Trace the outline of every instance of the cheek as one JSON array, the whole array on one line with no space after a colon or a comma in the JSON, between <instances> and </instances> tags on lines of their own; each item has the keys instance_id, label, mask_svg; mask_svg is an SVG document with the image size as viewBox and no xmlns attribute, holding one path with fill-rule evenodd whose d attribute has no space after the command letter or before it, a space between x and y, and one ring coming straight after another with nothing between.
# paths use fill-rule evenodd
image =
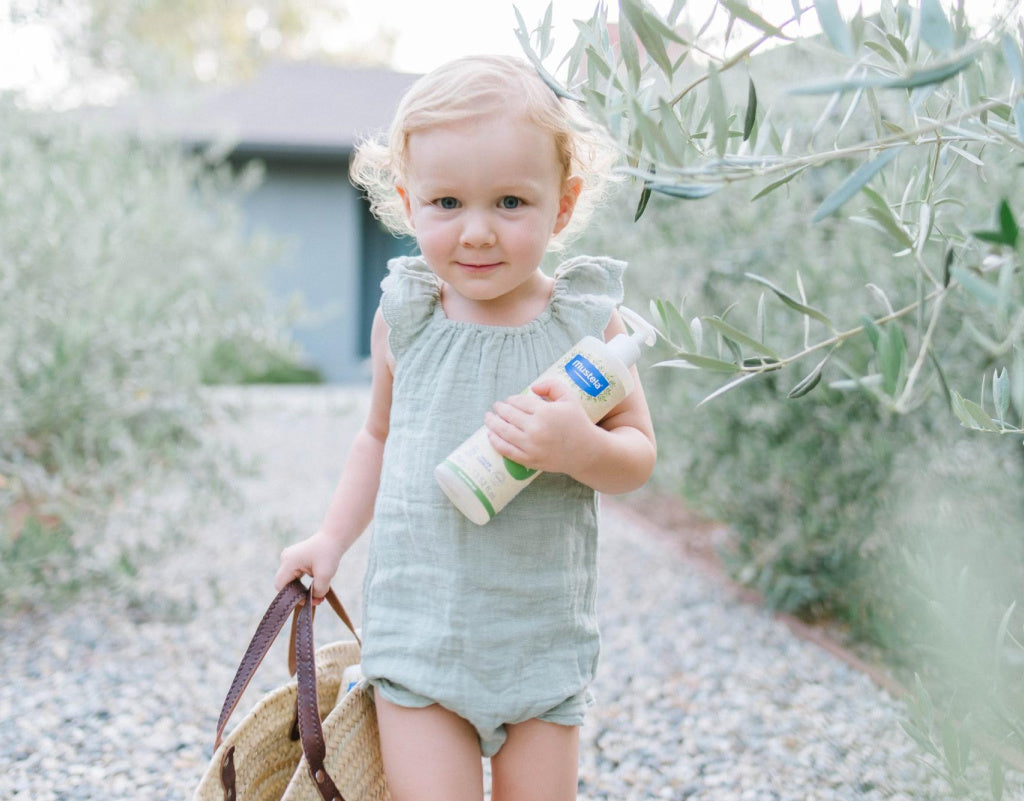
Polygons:
<instances>
[{"instance_id":1,"label":"cheek","mask_svg":"<svg viewBox=\"0 0 1024 801\"><path fill-rule=\"evenodd\" d=\"M421 250L425 255L430 251L435 251L449 246L451 237L444 226L424 222L417 226L415 230L416 238Z\"/></svg>"},{"instance_id":2,"label":"cheek","mask_svg":"<svg viewBox=\"0 0 1024 801\"><path fill-rule=\"evenodd\" d=\"M506 241L513 243L513 246L520 250L534 252L539 251L543 253L546 249L552 233L552 221L545 217L536 217L527 224L519 227L509 233Z\"/></svg>"}]
</instances>

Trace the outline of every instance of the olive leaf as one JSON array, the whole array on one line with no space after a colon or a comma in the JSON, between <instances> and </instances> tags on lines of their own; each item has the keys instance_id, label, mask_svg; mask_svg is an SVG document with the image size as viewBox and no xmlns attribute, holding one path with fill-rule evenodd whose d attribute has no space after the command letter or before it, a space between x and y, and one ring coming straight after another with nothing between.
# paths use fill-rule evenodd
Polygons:
<instances>
[{"instance_id":1,"label":"olive leaf","mask_svg":"<svg viewBox=\"0 0 1024 801\"><path fill-rule=\"evenodd\" d=\"M840 208L866 185L870 180L890 163L897 156L901 145L884 151L874 158L863 164L853 173L830 195L824 200L812 216L812 222L818 222L832 214Z\"/></svg>"}]
</instances>

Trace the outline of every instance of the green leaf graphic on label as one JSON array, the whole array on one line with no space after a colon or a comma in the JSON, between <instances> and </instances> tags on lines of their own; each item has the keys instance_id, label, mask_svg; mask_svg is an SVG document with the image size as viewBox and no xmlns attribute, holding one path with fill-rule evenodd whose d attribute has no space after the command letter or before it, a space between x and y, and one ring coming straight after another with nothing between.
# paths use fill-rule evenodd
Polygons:
<instances>
[{"instance_id":1,"label":"green leaf graphic on label","mask_svg":"<svg viewBox=\"0 0 1024 801\"><path fill-rule=\"evenodd\" d=\"M522 481L528 478L538 471L534 469L528 468L520 464L505 457L503 457L504 464L507 471L514 479Z\"/></svg>"}]
</instances>

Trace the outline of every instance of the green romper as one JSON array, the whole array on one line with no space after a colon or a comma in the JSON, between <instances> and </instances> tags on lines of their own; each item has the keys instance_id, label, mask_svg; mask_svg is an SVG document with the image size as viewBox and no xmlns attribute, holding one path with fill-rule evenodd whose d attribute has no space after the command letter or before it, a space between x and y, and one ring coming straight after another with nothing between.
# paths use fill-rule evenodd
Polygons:
<instances>
[{"instance_id":1,"label":"green romper","mask_svg":"<svg viewBox=\"0 0 1024 801\"><path fill-rule=\"evenodd\" d=\"M464 718L476 727L484 757L496 754L506 738L504 725L538 718L566 725L582 725L600 650L595 610L597 530L597 501L595 491L563 474L542 474L485 527L470 522L448 501L433 476L434 467L478 427L494 402L520 392L586 334L602 338L613 310L621 300L623 263L605 258L577 257L558 266L550 304L535 320L518 327L491 326L448 320L441 307L439 281L420 257L404 257L390 261L381 302L395 364L389 435L386 442L364 590L362 670L377 693L396 705L418 708L437 703Z\"/></svg>"}]
</instances>

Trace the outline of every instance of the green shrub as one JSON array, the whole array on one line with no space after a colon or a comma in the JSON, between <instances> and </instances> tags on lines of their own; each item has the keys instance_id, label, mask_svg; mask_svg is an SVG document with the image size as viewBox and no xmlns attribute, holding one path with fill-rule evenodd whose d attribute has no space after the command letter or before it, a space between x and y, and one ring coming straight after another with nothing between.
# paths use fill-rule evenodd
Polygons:
<instances>
[{"instance_id":1,"label":"green shrub","mask_svg":"<svg viewBox=\"0 0 1024 801\"><path fill-rule=\"evenodd\" d=\"M739 3L721 1L701 24L680 25L685 4L675 3L664 17L648 4L625 4L613 37L603 5L559 53L548 21L517 30L526 50L562 94L578 97L589 117L619 143L635 181L634 196L601 231L606 244L641 267L632 298L659 298L654 313L672 346L664 352L679 370L649 379L662 453L658 481L730 525L735 535L725 555L735 575L761 589L771 603L809 615L840 614L866 636L887 645L889 657L922 675L907 728L959 794L1003 796L1002 762L1024 769L1024 693L1020 609L1023 550L1020 541L1024 375L1024 292L1019 182L1024 124L1024 63L1018 3L882 2L871 16L831 4L793 5L793 17L815 14L824 34L802 42L787 9L776 9L765 19ZM987 743L991 781L968 774L970 743ZM705 35L715 18L729 20L723 41ZM646 203L657 222L627 228ZM657 195L690 198L666 213Z\"/></svg>"},{"instance_id":2,"label":"green shrub","mask_svg":"<svg viewBox=\"0 0 1024 801\"><path fill-rule=\"evenodd\" d=\"M268 345L246 336L240 339L226 339L214 344L201 366L203 383L211 385L282 384L319 384L324 382L324 376L318 369L304 365L291 350L284 350L278 346Z\"/></svg>"},{"instance_id":3,"label":"green shrub","mask_svg":"<svg viewBox=\"0 0 1024 801\"><path fill-rule=\"evenodd\" d=\"M721 550L724 564L735 579L758 590L770 605L816 620L829 619L848 625L856 637L877 644L909 687L921 676L906 726L953 787L963 791L979 782L965 771L979 753L987 764L994 788L1000 786L1004 764L1024 765L1024 688L1018 674L1024 651L1020 638L1024 553L1019 521L1024 518L1024 453L1018 440L988 437L956 425L940 384L935 384L916 414L898 416L865 389L837 391L825 380L808 397L786 399L796 378L772 371L698 406L722 382L713 374L650 366L675 354L664 344L641 368L660 446L654 487L685 499L689 507L727 525L729 535ZM841 304L866 288L875 264L889 256L879 235L827 224L808 228L802 218L773 203L752 206L725 196L689 204L652 200L642 221L631 223L635 190L608 207L578 248L628 259L627 303L640 310L652 296L678 301L687 315L723 315L735 301L749 319L763 288L742 279L745 272L764 274L777 284L794 288L798 272L809 296L837 298L827 313L843 325L855 326ZM935 342L949 371L967 375L978 370L967 332L947 324L936 331ZM862 374L875 355L867 334L851 338L839 352L853 375ZM775 332L788 323L764 294L763 326ZM785 203L801 209L813 202L812 188L793 186ZM889 288L895 304L916 291L911 284ZM705 353L716 335L704 324ZM993 756L992 743L1009 752L1010 757ZM960 743L960 756L950 756L950 742Z\"/></svg>"},{"instance_id":4,"label":"green shrub","mask_svg":"<svg viewBox=\"0 0 1024 801\"><path fill-rule=\"evenodd\" d=\"M271 255L271 243L244 235L236 201L248 178L170 147L90 134L79 125L32 116L0 102L0 288L0 565L0 601L26 597L12 577L20 564L23 576L67 585L121 562L127 550L99 540L113 500L125 501L140 484L155 484L186 464L199 475L196 459L204 459L202 379L221 343L259 342L283 354L289 347L262 287L260 271Z\"/></svg>"},{"instance_id":5,"label":"green shrub","mask_svg":"<svg viewBox=\"0 0 1024 801\"><path fill-rule=\"evenodd\" d=\"M643 375L658 433L660 456L654 484L685 499L693 509L729 524L733 536L723 555L734 578L759 590L773 606L810 617L837 616L853 625L860 636L894 647L905 647L914 630L907 615L893 612L894 589L905 584L905 549L917 554L942 506L940 494L918 491L937 482L936 464L943 464L945 488L966 481L980 482L990 493L990 513L975 521L975 530L994 529L969 556L975 565L985 552L996 562L1017 557L1005 532L994 523L1020 511L1012 485L1024 475L1022 459L1013 457L1015 442L983 441L952 423L952 414L938 385L917 415L896 415L864 390L835 390L825 381L807 398L785 400L796 377L771 372L698 406L722 382L706 372L646 367ZM874 233L826 223L810 228L797 210L814 206L814 187L791 186L784 202L765 199L755 206L725 194L690 204L652 199L643 220L632 223L630 191L607 208L578 248L629 259L628 302L641 309L651 296L679 302L686 314L719 315L728 321L729 307L737 303L743 316L760 304L763 327L774 334L792 327L782 304L772 303L772 292L743 278L748 271L764 275L780 286L796 287L798 274L808 296L837 298L826 312L846 328L858 324L842 306L848 297L865 294L876 263L889 257L886 240ZM975 371L959 331L941 328L934 339L953 370ZM856 375L875 357L868 335L851 338L833 358ZM912 278L889 289L893 305L917 292ZM705 351L714 351L715 331L702 322ZM647 364L674 354L665 346ZM976 455L968 461L954 455L969 449Z\"/></svg>"},{"instance_id":6,"label":"green shrub","mask_svg":"<svg viewBox=\"0 0 1024 801\"><path fill-rule=\"evenodd\" d=\"M759 590L773 606L803 615L836 615L867 622L874 599L863 598L867 579L862 554L875 546L875 521L895 458L914 438L920 423L892 416L866 395L819 388L814 400L778 402L790 390L787 381L770 373L698 407L698 402L715 388L714 375L652 367L643 374L659 438L659 463L655 484L684 498L693 509L728 524L734 536L724 556L734 578ZM757 207L725 197L681 205L652 199L644 218L635 224L627 222L628 196L609 209L585 247L610 249L634 263L628 274L630 298L663 297L682 304L685 312L720 313L728 298L745 291L745 302L759 303L761 292L752 295L744 272L768 275L776 282L792 285L798 272L809 293L825 282L845 284L854 292L873 256L869 241L839 242L837 232L827 227L807 231L801 218L768 201ZM855 362L868 359L866 339L849 347L845 357ZM774 305L763 303L765 327L776 325ZM775 224L761 229L766 210ZM672 357L667 347L660 357Z\"/></svg>"}]
</instances>

